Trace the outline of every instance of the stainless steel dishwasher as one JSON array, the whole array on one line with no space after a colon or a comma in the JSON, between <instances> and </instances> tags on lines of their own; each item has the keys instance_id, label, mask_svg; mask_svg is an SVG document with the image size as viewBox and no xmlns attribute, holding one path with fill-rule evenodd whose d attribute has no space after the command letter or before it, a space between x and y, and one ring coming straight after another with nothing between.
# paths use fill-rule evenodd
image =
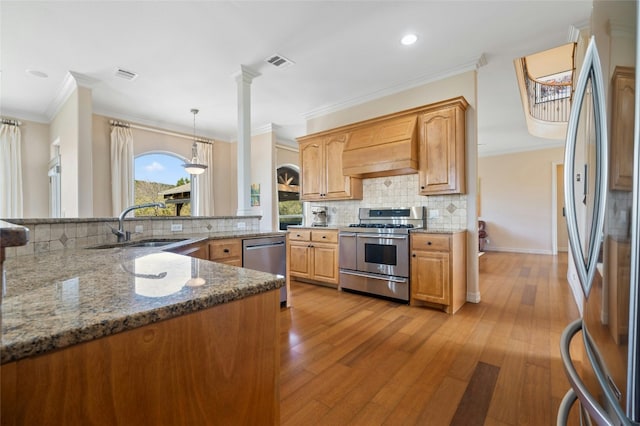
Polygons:
<instances>
[{"instance_id":1,"label":"stainless steel dishwasher","mask_svg":"<svg viewBox=\"0 0 640 426\"><path fill-rule=\"evenodd\" d=\"M286 273L286 256L285 235L280 236L276 236L246 239L243 239L243 267L246 268L278 275L284 277ZM287 293L286 287L282 287L280 291L280 302L286 302Z\"/></svg>"}]
</instances>

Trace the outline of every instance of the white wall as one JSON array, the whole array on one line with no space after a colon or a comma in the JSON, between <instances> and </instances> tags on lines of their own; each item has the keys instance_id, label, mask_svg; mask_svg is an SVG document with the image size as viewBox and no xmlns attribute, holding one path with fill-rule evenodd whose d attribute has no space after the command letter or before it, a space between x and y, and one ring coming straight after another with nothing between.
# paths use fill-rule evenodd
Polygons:
<instances>
[{"instance_id":1,"label":"white wall","mask_svg":"<svg viewBox=\"0 0 640 426\"><path fill-rule=\"evenodd\" d=\"M276 164L275 136L272 131L259 135L253 135L251 139L251 184L260 184L260 206L252 208L254 214L262 215L260 223L260 230L265 231L278 230L276 209L277 205Z\"/></svg>"},{"instance_id":2,"label":"white wall","mask_svg":"<svg viewBox=\"0 0 640 426\"><path fill-rule=\"evenodd\" d=\"M49 148L49 125L25 120L20 120L24 124L20 127L21 133L21 149L23 185L23 218L40 218L49 217L49 183L48 176Z\"/></svg>"},{"instance_id":3,"label":"white wall","mask_svg":"<svg viewBox=\"0 0 640 426\"><path fill-rule=\"evenodd\" d=\"M61 217L79 217L78 190L79 171L78 166L78 130L79 126L78 121L78 96L76 89L63 105L51 123L49 140L53 142L59 138L60 143L61 189Z\"/></svg>"},{"instance_id":4,"label":"white wall","mask_svg":"<svg viewBox=\"0 0 640 426\"><path fill-rule=\"evenodd\" d=\"M488 251L503 251L548 254L552 253L552 211L553 190L552 179L553 163L562 163L564 159L564 148L550 148L539 150L478 158L478 174L480 185L480 218L486 222L486 229L490 243L484 248Z\"/></svg>"}]
</instances>

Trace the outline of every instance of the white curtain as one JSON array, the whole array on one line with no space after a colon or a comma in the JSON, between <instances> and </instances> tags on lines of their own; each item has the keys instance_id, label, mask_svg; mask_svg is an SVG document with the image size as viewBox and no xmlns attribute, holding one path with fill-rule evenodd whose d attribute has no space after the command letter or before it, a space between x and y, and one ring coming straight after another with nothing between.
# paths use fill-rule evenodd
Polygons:
<instances>
[{"instance_id":1,"label":"white curtain","mask_svg":"<svg viewBox=\"0 0 640 426\"><path fill-rule=\"evenodd\" d=\"M204 173L197 175L196 195L198 200L197 205L197 210L193 216L214 216L213 181L213 143L198 143L198 160L202 163L208 166Z\"/></svg>"},{"instance_id":2,"label":"white curtain","mask_svg":"<svg viewBox=\"0 0 640 426\"><path fill-rule=\"evenodd\" d=\"M131 129L126 127L116 126L112 126L111 135L111 177L112 199L112 210L114 216L118 216L123 209L134 204L134 182L133 149L133 139Z\"/></svg>"},{"instance_id":3,"label":"white curtain","mask_svg":"<svg viewBox=\"0 0 640 426\"><path fill-rule=\"evenodd\" d=\"M21 151L21 133L19 127L15 125L5 124L1 124L0 130L0 218L23 218L23 197L22 174Z\"/></svg>"}]
</instances>

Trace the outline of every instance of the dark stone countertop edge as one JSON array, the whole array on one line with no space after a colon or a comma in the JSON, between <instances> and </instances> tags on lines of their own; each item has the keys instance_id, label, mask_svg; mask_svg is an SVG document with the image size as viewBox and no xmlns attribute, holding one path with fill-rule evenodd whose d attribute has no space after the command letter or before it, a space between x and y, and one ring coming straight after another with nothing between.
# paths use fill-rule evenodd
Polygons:
<instances>
[{"instance_id":1,"label":"dark stone countertop edge","mask_svg":"<svg viewBox=\"0 0 640 426\"><path fill-rule=\"evenodd\" d=\"M0 248L9 247L21 246L26 245L29 240L29 229L25 227L16 224L10 223L0 220Z\"/></svg>"},{"instance_id":2,"label":"dark stone countertop edge","mask_svg":"<svg viewBox=\"0 0 640 426\"><path fill-rule=\"evenodd\" d=\"M6 345L3 345L0 354L0 365L61 349L112 335L191 313L214 307L218 305L235 301L276 289L285 285L285 278L266 281L261 284L239 290L237 288L225 293L209 295L205 297L193 299L170 305L166 305L150 311L125 316L119 319L92 324L86 327L65 330L59 333L44 337L40 336Z\"/></svg>"}]
</instances>

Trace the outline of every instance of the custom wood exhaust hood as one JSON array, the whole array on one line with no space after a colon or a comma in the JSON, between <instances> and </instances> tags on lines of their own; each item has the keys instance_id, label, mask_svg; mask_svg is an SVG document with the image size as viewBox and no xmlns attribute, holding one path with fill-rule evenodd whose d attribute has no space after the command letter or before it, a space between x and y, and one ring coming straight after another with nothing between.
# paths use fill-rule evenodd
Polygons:
<instances>
[{"instance_id":1,"label":"custom wood exhaust hood","mask_svg":"<svg viewBox=\"0 0 640 426\"><path fill-rule=\"evenodd\" d=\"M348 176L366 178L400 175L417 173L419 166L419 143L417 125L417 113L412 113L380 120L380 119L361 123L351 131L343 152L343 175Z\"/></svg>"}]
</instances>

